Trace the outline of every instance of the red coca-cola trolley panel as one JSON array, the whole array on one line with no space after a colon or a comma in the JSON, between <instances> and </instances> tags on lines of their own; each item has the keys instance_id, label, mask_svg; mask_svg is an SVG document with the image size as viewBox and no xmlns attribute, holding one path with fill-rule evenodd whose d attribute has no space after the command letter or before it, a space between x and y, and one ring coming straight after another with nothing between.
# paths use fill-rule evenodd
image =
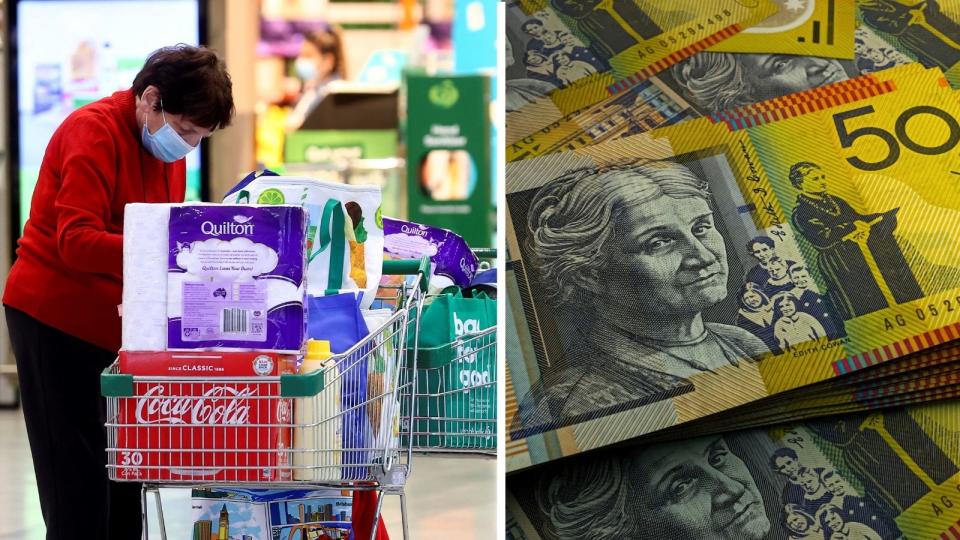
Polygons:
<instances>
[{"instance_id":1,"label":"red coca-cola trolley panel","mask_svg":"<svg viewBox=\"0 0 960 540\"><path fill-rule=\"evenodd\" d=\"M292 436L290 427L292 411L291 400L278 397L279 384L273 383L185 383L137 382L134 386L137 399L119 399L116 433L117 463L116 475L124 479L145 481L232 482L269 482L292 479L289 467L289 452Z\"/></svg>"},{"instance_id":2,"label":"red coca-cola trolley panel","mask_svg":"<svg viewBox=\"0 0 960 540\"><path fill-rule=\"evenodd\" d=\"M280 387L276 375L296 373L296 356L250 352L200 352L120 352L119 372L134 376L133 396L117 400L116 421L117 477L138 481L267 482L292 479L289 467L289 451L292 441L292 429L284 426L292 423L292 399L280 397ZM191 377L202 373L204 379L184 378L182 373Z\"/></svg>"}]
</instances>

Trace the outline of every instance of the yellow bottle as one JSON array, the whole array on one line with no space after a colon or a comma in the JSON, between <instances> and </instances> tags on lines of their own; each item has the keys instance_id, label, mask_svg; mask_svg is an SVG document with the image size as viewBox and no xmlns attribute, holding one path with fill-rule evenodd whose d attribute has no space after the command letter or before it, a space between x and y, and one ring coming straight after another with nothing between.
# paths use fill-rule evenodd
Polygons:
<instances>
[{"instance_id":1,"label":"yellow bottle","mask_svg":"<svg viewBox=\"0 0 960 540\"><path fill-rule=\"evenodd\" d=\"M341 390L342 382L330 346L330 342L325 340L307 340L307 351L300 369L302 376L318 370L323 370L324 388L315 396L297 399L294 408L295 420L294 445L294 476L295 480L336 480L340 478L342 418L341 411Z\"/></svg>"}]
</instances>

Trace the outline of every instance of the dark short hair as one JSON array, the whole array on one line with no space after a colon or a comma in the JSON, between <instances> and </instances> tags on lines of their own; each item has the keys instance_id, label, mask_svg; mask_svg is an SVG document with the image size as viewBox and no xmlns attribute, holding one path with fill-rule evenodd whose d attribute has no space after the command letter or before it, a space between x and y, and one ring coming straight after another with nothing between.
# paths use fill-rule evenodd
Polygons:
<instances>
[{"instance_id":1,"label":"dark short hair","mask_svg":"<svg viewBox=\"0 0 960 540\"><path fill-rule=\"evenodd\" d=\"M748 242L746 246L748 251L752 251L753 246L758 243L766 245L772 249L775 247L774 241L770 238L766 236L757 236L752 239Z\"/></svg>"},{"instance_id":2,"label":"dark short hair","mask_svg":"<svg viewBox=\"0 0 960 540\"><path fill-rule=\"evenodd\" d=\"M820 473L821 482L825 482L828 477L836 476L842 480L842 477L833 469L825 469Z\"/></svg>"},{"instance_id":3,"label":"dark short hair","mask_svg":"<svg viewBox=\"0 0 960 540\"><path fill-rule=\"evenodd\" d=\"M524 22L521 26L522 30L526 32L528 27L529 26L534 24L542 26L545 26L543 22L539 19L535 18L531 18Z\"/></svg>"},{"instance_id":4,"label":"dark short hair","mask_svg":"<svg viewBox=\"0 0 960 540\"><path fill-rule=\"evenodd\" d=\"M334 65L331 72L341 78L345 78L345 65L341 35L339 29L332 27L328 29L309 33L304 36L305 41L312 45L323 55L334 55Z\"/></svg>"},{"instance_id":5,"label":"dark short hair","mask_svg":"<svg viewBox=\"0 0 960 540\"><path fill-rule=\"evenodd\" d=\"M825 530L828 530L832 533L836 532L827 524L826 518L828 514L833 513L839 516L844 523L848 521L843 515L841 508L831 503L827 503L822 505L818 512L821 527Z\"/></svg>"},{"instance_id":6,"label":"dark short hair","mask_svg":"<svg viewBox=\"0 0 960 540\"><path fill-rule=\"evenodd\" d=\"M795 311L800 311L799 301L792 295L788 293L779 293L771 297L771 303L773 306L775 320L779 320L783 315L782 309L780 307L780 303L783 301L788 301L792 303Z\"/></svg>"},{"instance_id":7,"label":"dark short hair","mask_svg":"<svg viewBox=\"0 0 960 540\"><path fill-rule=\"evenodd\" d=\"M821 167L815 163L807 161L802 161L793 165L790 169L788 177L791 183L794 187L799 189L806 175L813 169L820 169Z\"/></svg>"},{"instance_id":8,"label":"dark short hair","mask_svg":"<svg viewBox=\"0 0 960 540\"><path fill-rule=\"evenodd\" d=\"M234 113L234 105L232 95L232 83L224 63L214 51L205 47L196 47L184 44L165 47L153 52L133 81L132 87L136 96L141 96L148 86L155 86L159 91L165 112L182 115L196 125L213 129L224 128L230 124Z\"/></svg>"},{"instance_id":9,"label":"dark short hair","mask_svg":"<svg viewBox=\"0 0 960 540\"><path fill-rule=\"evenodd\" d=\"M794 460L798 460L798 455L794 449L787 447L781 447L776 450L772 455L769 462L771 468L776 470L777 468L776 460L783 457L789 457Z\"/></svg>"},{"instance_id":10,"label":"dark short hair","mask_svg":"<svg viewBox=\"0 0 960 540\"><path fill-rule=\"evenodd\" d=\"M806 270L809 272L804 264L803 264L795 262L789 266L787 270L789 276L790 275L795 271L800 270Z\"/></svg>"}]
</instances>

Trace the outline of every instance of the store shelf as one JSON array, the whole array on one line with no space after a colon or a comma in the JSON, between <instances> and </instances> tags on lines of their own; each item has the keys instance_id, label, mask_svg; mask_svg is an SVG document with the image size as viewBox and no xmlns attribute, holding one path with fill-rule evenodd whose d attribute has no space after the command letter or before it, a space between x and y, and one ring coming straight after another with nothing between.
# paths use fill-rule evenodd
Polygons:
<instances>
[{"instance_id":1,"label":"store shelf","mask_svg":"<svg viewBox=\"0 0 960 540\"><path fill-rule=\"evenodd\" d=\"M345 2L330 2L328 6L326 21L335 24L386 24L395 25L403 16L402 7L396 3Z\"/></svg>"}]
</instances>

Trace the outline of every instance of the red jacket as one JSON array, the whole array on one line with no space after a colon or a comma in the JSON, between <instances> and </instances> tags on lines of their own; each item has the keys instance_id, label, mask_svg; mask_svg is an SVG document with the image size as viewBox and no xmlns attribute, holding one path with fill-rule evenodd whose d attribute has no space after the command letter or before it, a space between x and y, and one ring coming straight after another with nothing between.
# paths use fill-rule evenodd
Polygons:
<instances>
[{"instance_id":1,"label":"red jacket","mask_svg":"<svg viewBox=\"0 0 960 540\"><path fill-rule=\"evenodd\" d=\"M80 108L67 117L53 135L47 146L32 199L30 214L17 250L18 257L9 274L2 303L26 313L49 326L108 350L118 350L121 343L121 327L117 306L121 303L122 281L122 231L125 204L136 202L182 202L185 194L185 160L167 164L155 158L142 146L133 90L122 91Z\"/></svg>"}]
</instances>

